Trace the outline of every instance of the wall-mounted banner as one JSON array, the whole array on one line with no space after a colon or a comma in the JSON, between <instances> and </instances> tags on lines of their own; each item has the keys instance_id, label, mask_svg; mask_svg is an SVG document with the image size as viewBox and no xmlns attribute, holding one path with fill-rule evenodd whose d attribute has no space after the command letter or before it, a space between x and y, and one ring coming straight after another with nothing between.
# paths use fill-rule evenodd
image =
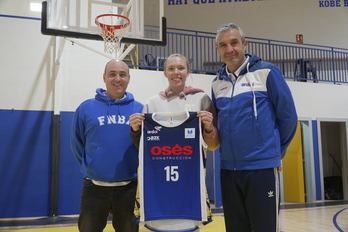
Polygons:
<instances>
[{"instance_id":1,"label":"wall-mounted banner","mask_svg":"<svg viewBox=\"0 0 348 232\"><path fill-rule=\"evenodd\" d=\"M202 4L226 3L243 2L251 2L264 1L268 1L266 0L167 0L167 5L177 5ZM318 2L318 6L321 7L348 7L348 0L319 0Z\"/></svg>"},{"instance_id":2,"label":"wall-mounted banner","mask_svg":"<svg viewBox=\"0 0 348 232\"><path fill-rule=\"evenodd\" d=\"M268 1L266 0L168 0L168 5L180 5L197 4L205 4L220 3L224 3L241 2L249 2L264 1Z\"/></svg>"},{"instance_id":3,"label":"wall-mounted banner","mask_svg":"<svg viewBox=\"0 0 348 232\"><path fill-rule=\"evenodd\" d=\"M348 0L322 0L324 1L319 1L319 7L348 7Z\"/></svg>"}]
</instances>

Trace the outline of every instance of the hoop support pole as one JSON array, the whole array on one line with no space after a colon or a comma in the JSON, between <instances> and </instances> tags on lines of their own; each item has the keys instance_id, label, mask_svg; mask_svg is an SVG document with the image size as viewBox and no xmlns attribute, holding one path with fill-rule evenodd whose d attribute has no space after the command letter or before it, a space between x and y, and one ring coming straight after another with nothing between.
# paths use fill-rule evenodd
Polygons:
<instances>
[{"instance_id":1,"label":"hoop support pole","mask_svg":"<svg viewBox=\"0 0 348 232\"><path fill-rule=\"evenodd\" d=\"M109 55L105 54L107 53L100 52L100 51L90 47L79 42L75 40L68 38L64 38L67 40L87 49L97 53L108 58L113 59L113 57Z\"/></svg>"}]
</instances>

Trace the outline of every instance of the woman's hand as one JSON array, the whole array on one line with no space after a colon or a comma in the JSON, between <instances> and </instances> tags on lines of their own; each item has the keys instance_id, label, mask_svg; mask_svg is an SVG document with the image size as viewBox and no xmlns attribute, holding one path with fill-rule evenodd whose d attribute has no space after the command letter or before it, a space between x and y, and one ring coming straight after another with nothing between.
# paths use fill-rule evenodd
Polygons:
<instances>
[{"instance_id":1,"label":"woman's hand","mask_svg":"<svg viewBox=\"0 0 348 232\"><path fill-rule=\"evenodd\" d=\"M197 116L202 118L201 119L201 120L204 125L204 128L205 132L209 134L210 133L213 131L213 116L211 112L205 111L199 111L198 113L197 111Z\"/></svg>"}]
</instances>

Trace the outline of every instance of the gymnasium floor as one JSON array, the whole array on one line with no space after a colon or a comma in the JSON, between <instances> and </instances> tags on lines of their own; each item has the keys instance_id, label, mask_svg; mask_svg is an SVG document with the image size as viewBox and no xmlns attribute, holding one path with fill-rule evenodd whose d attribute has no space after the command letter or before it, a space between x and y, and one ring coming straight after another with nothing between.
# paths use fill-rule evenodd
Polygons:
<instances>
[{"instance_id":1,"label":"gymnasium floor","mask_svg":"<svg viewBox=\"0 0 348 232\"><path fill-rule=\"evenodd\" d=\"M337 231L341 232L348 231L348 200L342 201L328 201L316 203L298 204L290 204L292 203L281 204L280 217L280 226L282 232L332 232ZM55 218L44 218L28 220L10 220L0 219L0 230L5 232L9 231L14 232L79 232L76 225L77 217L59 217ZM214 215L213 222L202 228L201 228L200 232L225 232L224 225L224 220L221 208L215 209L213 211ZM109 223L103 232L115 232ZM142 227L141 227L139 232L147 232L150 231Z\"/></svg>"}]
</instances>

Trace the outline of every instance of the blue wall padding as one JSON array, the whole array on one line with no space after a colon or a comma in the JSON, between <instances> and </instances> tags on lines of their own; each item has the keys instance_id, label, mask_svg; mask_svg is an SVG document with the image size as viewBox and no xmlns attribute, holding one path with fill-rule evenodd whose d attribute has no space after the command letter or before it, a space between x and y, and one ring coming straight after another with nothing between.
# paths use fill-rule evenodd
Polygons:
<instances>
[{"instance_id":1,"label":"blue wall padding","mask_svg":"<svg viewBox=\"0 0 348 232\"><path fill-rule=\"evenodd\" d=\"M50 111L33 111L11 110L0 110L0 178L1 182L0 199L0 218L28 217L47 216L49 212L50 182L51 168L50 157L51 151L52 117L53 113Z\"/></svg>"},{"instance_id":2,"label":"blue wall padding","mask_svg":"<svg viewBox=\"0 0 348 232\"><path fill-rule=\"evenodd\" d=\"M323 200L323 198L321 190L322 189L321 182L320 165L319 147L318 134L317 120L313 120L312 123L313 144L313 148L314 162L315 176L316 190L315 188L316 194L316 200Z\"/></svg>"},{"instance_id":3,"label":"blue wall padding","mask_svg":"<svg viewBox=\"0 0 348 232\"><path fill-rule=\"evenodd\" d=\"M70 140L69 142L71 123L74 112L61 112L60 133L60 145L61 143L60 152L60 161L59 184L58 209L58 215L62 215L79 214L79 206L83 180L83 176L80 170L78 163L72 153L70 147Z\"/></svg>"}]
</instances>

